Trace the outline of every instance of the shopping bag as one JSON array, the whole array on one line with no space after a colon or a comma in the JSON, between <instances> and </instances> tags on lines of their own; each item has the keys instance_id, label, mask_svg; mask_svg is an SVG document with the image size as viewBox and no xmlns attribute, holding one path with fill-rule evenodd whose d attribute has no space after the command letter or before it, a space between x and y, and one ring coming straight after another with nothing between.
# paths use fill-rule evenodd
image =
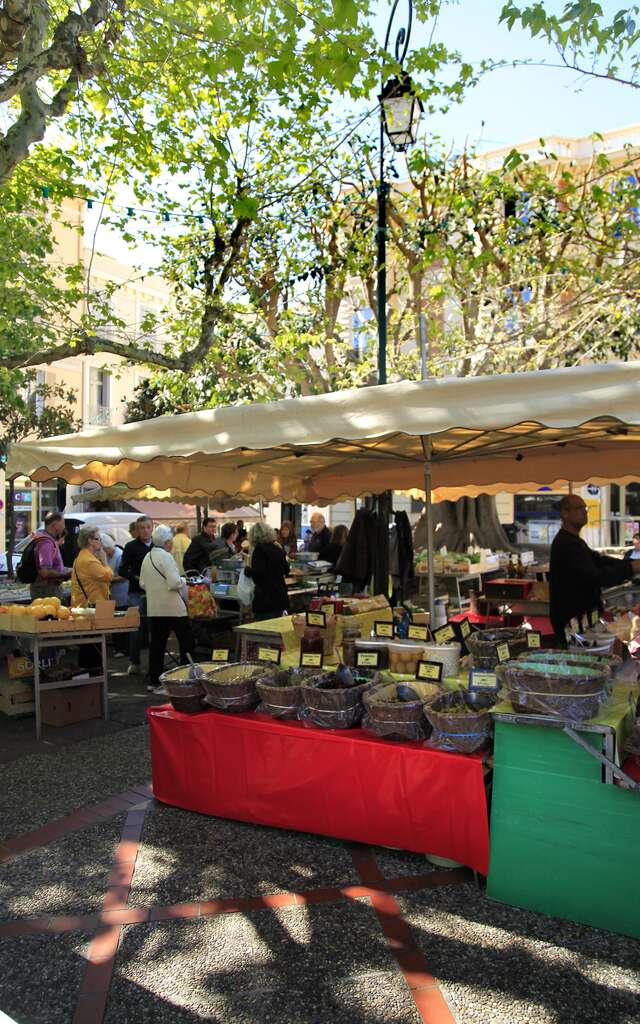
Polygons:
<instances>
[{"instance_id":1,"label":"shopping bag","mask_svg":"<svg viewBox=\"0 0 640 1024\"><path fill-rule=\"evenodd\" d=\"M190 618L215 618L217 611L217 605L206 583L188 584L188 613Z\"/></svg>"},{"instance_id":2,"label":"shopping bag","mask_svg":"<svg viewBox=\"0 0 640 1024\"><path fill-rule=\"evenodd\" d=\"M238 600L245 606L251 605L253 601L255 590L255 585L253 581L246 576L244 567L240 573L237 588Z\"/></svg>"}]
</instances>

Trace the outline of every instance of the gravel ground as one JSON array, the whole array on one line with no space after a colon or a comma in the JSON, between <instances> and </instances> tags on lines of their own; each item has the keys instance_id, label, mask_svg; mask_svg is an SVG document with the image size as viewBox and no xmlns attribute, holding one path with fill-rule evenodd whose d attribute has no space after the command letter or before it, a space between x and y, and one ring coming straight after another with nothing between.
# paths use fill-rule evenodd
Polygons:
<instances>
[{"instance_id":1,"label":"gravel ground","mask_svg":"<svg viewBox=\"0 0 640 1024\"><path fill-rule=\"evenodd\" d=\"M123 815L71 834L47 847L28 852L0 866L0 920L56 914L89 913L99 908L103 900L114 855L124 820Z\"/></svg>"},{"instance_id":2,"label":"gravel ground","mask_svg":"<svg viewBox=\"0 0 640 1024\"><path fill-rule=\"evenodd\" d=\"M430 863L424 855L401 850L396 850L380 847L373 847L372 850L377 866L385 877L391 878L403 876L419 875L434 871L443 870Z\"/></svg>"},{"instance_id":3,"label":"gravel ground","mask_svg":"<svg viewBox=\"0 0 640 1024\"><path fill-rule=\"evenodd\" d=\"M151 776L148 731L146 726L124 729L112 735L89 739L65 748L56 748L52 753L34 754L10 762L2 767L2 789L0 793L0 839L10 837L35 829L88 803L98 802L134 785L148 782Z\"/></svg>"},{"instance_id":4,"label":"gravel ground","mask_svg":"<svg viewBox=\"0 0 640 1024\"><path fill-rule=\"evenodd\" d=\"M149 1020L175 1022L204 1019L236 1024L311 1024L420 1024L413 1002L387 948L371 908L362 902L260 912L125 928L105 1024Z\"/></svg>"},{"instance_id":5,"label":"gravel ground","mask_svg":"<svg viewBox=\"0 0 640 1024\"><path fill-rule=\"evenodd\" d=\"M40 935L0 940L0 1009L21 1024L70 1024L86 964L84 957L89 936L80 932L62 934Z\"/></svg>"},{"instance_id":6,"label":"gravel ground","mask_svg":"<svg viewBox=\"0 0 640 1024\"><path fill-rule=\"evenodd\" d=\"M358 879L348 848L341 841L205 816L156 803L147 815L130 898L132 905L148 905L210 898L247 896L357 883Z\"/></svg>"},{"instance_id":7,"label":"gravel ground","mask_svg":"<svg viewBox=\"0 0 640 1024\"><path fill-rule=\"evenodd\" d=\"M640 1024L640 941L489 901L472 885L442 887L398 898L419 945L459 1024L630 1024Z\"/></svg>"}]
</instances>

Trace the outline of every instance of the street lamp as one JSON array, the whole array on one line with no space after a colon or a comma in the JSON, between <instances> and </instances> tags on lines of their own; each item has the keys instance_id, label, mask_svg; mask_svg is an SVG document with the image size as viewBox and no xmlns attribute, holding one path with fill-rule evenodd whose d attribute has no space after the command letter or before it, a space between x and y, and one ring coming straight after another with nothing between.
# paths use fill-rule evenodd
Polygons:
<instances>
[{"instance_id":1,"label":"street lamp","mask_svg":"<svg viewBox=\"0 0 640 1024\"><path fill-rule=\"evenodd\" d=\"M380 110L379 180L377 192L378 204L377 237L377 311L378 333L378 384L387 384L386 357L387 351L386 250L387 222L386 200L390 188L385 179L385 132L395 151L405 152L409 146L416 142L420 116L423 109L422 103L416 95L410 77L401 69L408 49L413 17L413 0L408 0L406 24L397 33L395 44L395 58L400 67L400 75L386 80L382 79L379 98ZM379 555L376 561L376 589L378 593L388 593L389 565L389 539L388 526L392 505L391 492L387 491L378 496L379 542ZM393 23L400 0L394 0L390 15L385 38L384 49L388 54Z\"/></svg>"},{"instance_id":2,"label":"street lamp","mask_svg":"<svg viewBox=\"0 0 640 1024\"><path fill-rule=\"evenodd\" d=\"M385 179L385 162L384 157L385 133L396 151L405 152L409 146L416 142L420 116L424 107L416 95L409 75L401 70L408 49L412 25L413 11L413 0L407 0L408 5L406 24L398 30L395 43L395 58L401 69L399 77L382 80L380 94L378 98L380 106L380 136L377 241L378 380L379 385L387 382L386 363L387 335L386 308L386 242L387 228L386 199L389 192L389 186ZM388 53L393 23L400 0L394 0L386 32L384 48Z\"/></svg>"}]
</instances>

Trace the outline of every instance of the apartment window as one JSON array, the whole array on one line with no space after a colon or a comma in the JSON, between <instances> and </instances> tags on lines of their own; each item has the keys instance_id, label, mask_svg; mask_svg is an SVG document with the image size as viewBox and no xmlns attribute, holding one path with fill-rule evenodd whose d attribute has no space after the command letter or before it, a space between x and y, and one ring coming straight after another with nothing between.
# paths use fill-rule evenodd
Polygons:
<instances>
[{"instance_id":1,"label":"apartment window","mask_svg":"<svg viewBox=\"0 0 640 1024\"><path fill-rule=\"evenodd\" d=\"M90 367L90 374L89 423L96 425L106 425L111 423L111 374L106 370Z\"/></svg>"},{"instance_id":2,"label":"apartment window","mask_svg":"<svg viewBox=\"0 0 640 1024\"><path fill-rule=\"evenodd\" d=\"M30 384L27 397L30 406L37 417L42 416L45 406L45 397L42 390L46 382L46 375L45 371L38 370L36 373L35 381Z\"/></svg>"}]
</instances>

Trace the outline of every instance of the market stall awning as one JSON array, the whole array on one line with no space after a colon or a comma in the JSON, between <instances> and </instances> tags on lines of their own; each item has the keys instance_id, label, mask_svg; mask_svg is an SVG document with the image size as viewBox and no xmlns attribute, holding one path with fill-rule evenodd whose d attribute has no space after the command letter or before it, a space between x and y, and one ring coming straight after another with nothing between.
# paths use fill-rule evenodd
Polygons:
<instances>
[{"instance_id":1,"label":"market stall awning","mask_svg":"<svg viewBox=\"0 0 640 1024\"><path fill-rule=\"evenodd\" d=\"M458 490L467 494L527 489L566 480L603 482L640 479L640 361L517 374L398 383L276 402L214 409L12 445L7 468L8 476L23 474L39 482L60 477L75 485L93 479L105 487L122 482L135 489L148 485L197 495L322 503L374 492L422 487L425 456L431 443L434 499L454 496Z\"/></svg>"}]
</instances>

